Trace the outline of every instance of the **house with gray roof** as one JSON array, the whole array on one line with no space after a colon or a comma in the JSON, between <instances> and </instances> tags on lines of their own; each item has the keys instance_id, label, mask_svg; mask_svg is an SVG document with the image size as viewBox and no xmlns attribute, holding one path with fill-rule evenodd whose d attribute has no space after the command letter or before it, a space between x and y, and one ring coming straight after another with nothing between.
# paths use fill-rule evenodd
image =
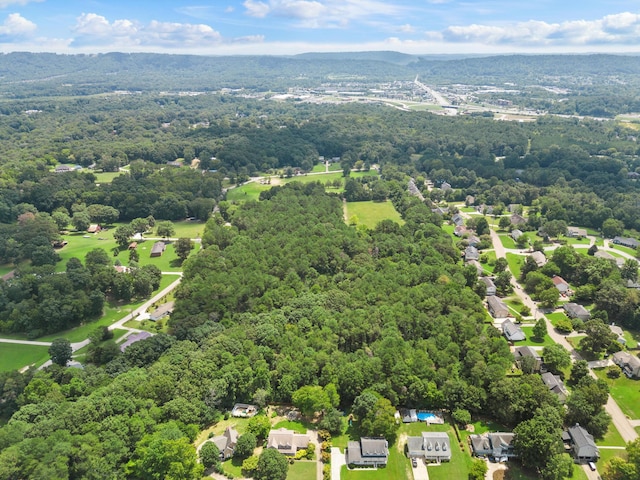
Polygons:
<instances>
[{"instance_id":1,"label":"house with gray roof","mask_svg":"<svg viewBox=\"0 0 640 480\"><path fill-rule=\"evenodd\" d=\"M560 402L564 403L566 400L569 394L560 377L550 372L546 372L541 375L542 382L549 388L549 390L553 393L559 398Z\"/></svg>"},{"instance_id":2,"label":"house with gray roof","mask_svg":"<svg viewBox=\"0 0 640 480\"><path fill-rule=\"evenodd\" d=\"M227 427L223 435L221 436L214 437L210 440L217 446L220 452L220 459L225 460L230 458L233 456L239 435L237 431L231 427Z\"/></svg>"},{"instance_id":3,"label":"house with gray roof","mask_svg":"<svg viewBox=\"0 0 640 480\"><path fill-rule=\"evenodd\" d=\"M465 261L478 260L479 258L479 253L476 247L472 246L467 246L464 252Z\"/></svg>"},{"instance_id":4,"label":"house with gray roof","mask_svg":"<svg viewBox=\"0 0 640 480\"><path fill-rule=\"evenodd\" d=\"M578 424L569 428L563 435L563 440L570 450L574 460L578 463L585 464L589 462L596 462L599 458L599 450L595 443L593 436Z\"/></svg>"},{"instance_id":5,"label":"house with gray roof","mask_svg":"<svg viewBox=\"0 0 640 480\"><path fill-rule=\"evenodd\" d=\"M515 213L511 215L510 220L511 224L514 225L523 225L527 223L527 220L522 216L516 213Z\"/></svg>"},{"instance_id":6,"label":"house with gray roof","mask_svg":"<svg viewBox=\"0 0 640 480\"><path fill-rule=\"evenodd\" d=\"M542 358L536 350L529 346L522 346L514 348L514 359L519 366L524 357L530 357L534 358L535 362L534 367L534 371L539 371L542 363Z\"/></svg>"},{"instance_id":7,"label":"house with gray roof","mask_svg":"<svg viewBox=\"0 0 640 480\"><path fill-rule=\"evenodd\" d=\"M624 337L624 332L622 328L614 324L610 324L609 328L614 335L616 335L617 338L616 341L625 346L627 341Z\"/></svg>"},{"instance_id":8,"label":"house with gray roof","mask_svg":"<svg viewBox=\"0 0 640 480\"><path fill-rule=\"evenodd\" d=\"M502 324L502 330L504 335L508 341L512 342L521 341L526 339L526 335L519 326L514 324L511 320L507 319Z\"/></svg>"},{"instance_id":9,"label":"house with gray roof","mask_svg":"<svg viewBox=\"0 0 640 480\"><path fill-rule=\"evenodd\" d=\"M535 262L536 264L539 268L545 265L547 262L546 256L542 252L538 251L534 251L530 256Z\"/></svg>"},{"instance_id":10,"label":"house with gray roof","mask_svg":"<svg viewBox=\"0 0 640 480\"><path fill-rule=\"evenodd\" d=\"M518 229L515 229L511 231L510 235L514 241L518 240L523 234L523 232L522 231Z\"/></svg>"},{"instance_id":11,"label":"house with gray roof","mask_svg":"<svg viewBox=\"0 0 640 480\"><path fill-rule=\"evenodd\" d=\"M488 296L492 296L496 294L496 287L493 281L490 277L480 277L478 280L486 285L486 295Z\"/></svg>"},{"instance_id":12,"label":"house with gray roof","mask_svg":"<svg viewBox=\"0 0 640 480\"><path fill-rule=\"evenodd\" d=\"M509 312L507 307L501 299L496 296L487 296L487 302L489 313L495 318L503 318L507 317Z\"/></svg>"},{"instance_id":13,"label":"house with gray roof","mask_svg":"<svg viewBox=\"0 0 640 480\"><path fill-rule=\"evenodd\" d=\"M284 428L279 429L270 431L267 441L267 448L274 448L284 455L291 456L295 455L298 450L306 449L310 441L308 434L300 434L291 430L288 430Z\"/></svg>"},{"instance_id":14,"label":"house with gray roof","mask_svg":"<svg viewBox=\"0 0 640 480\"><path fill-rule=\"evenodd\" d=\"M422 432L422 437L413 436L407 437L407 454L409 458L421 458L427 461L439 463L451 460L451 449L449 435L445 432Z\"/></svg>"},{"instance_id":15,"label":"house with gray roof","mask_svg":"<svg viewBox=\"0 0 640 480\"><path fill-rule=\"evenodd\" d=\"M514 444L515 434L510 432L495 432L481 435L475 434L469 436L473 453L477 457L492 457L497 459L517 457L514 448Z\"/></svg>"},{"instance_id":16,"label":"house with gray roof","mask_svg":"<svg viewBox=\"0 0 640 480\"><path fill-rule=\"evenodd\" d=\"M640 359L634 355L631 354L625 351L620 351L613 354L612 359L614 363L622 368L624 374L629 378L640 378Z\"/></svg>"},{"instance_id":17,"label":"house with gray roof","mask_svg":"<svg viewBox=\"0 0 640 480\"><path fill-rule=\"evenodd\" d=\"M143 331L129 335L125 341L119 347L121 352L123 352L132 344L150 337L153 336L150 332Z\"/></svg>"},{"instance_id":18,"label":"house with gray roof","mask_svg":"<svg viewBox=\"0 0 640 480\"><path fill-rule=\"evenodd\" d=\"M374 466L372 467L386 466L388 458L388 442L383 438L378 438L362 437L359 442L353 441L348 442L346 454L346 462L348 465L361 466Z\"/></svg>"},{"instance_id":19,"label":"house with gray roof","mask_svg":"<svg viewBox=\"0 0 640 480\"><path fill-rule=\"evenodd\" d=\"M170 315L173 311L175 303L173 300L168 302L161 305L153 312L149 313L149 319L153 321L157 321L165 316Z\"/></svg>"},{"instance_id":20,"label":"house with gray roof","mask_svg":"<svg viewBox=\"0 0 640 480\"><path fill-rule=\"evenodd\" d=\"M590 316L590 312L583 306L575 303L566 303L563 307L566 313L569 318L577 318L581 320L585 321L589 320Z\"/></svg>"},{"instance_id":21,"label":"house with gray roof","mask_svg":"<svg viewBox=\"0 0 640 480\"><path fill-rule=\"evenodd\" d=\"M633 238L630 238L617 236L611 241L615 244L635 249L636 248L640 245L639 241Z\"/></svg>"},{"instance_id":22,"label":"house with gray roof","mask_svg":"<svg viewBox=\"0 0 640 480\"><path fill-rule=\"evenodd\" d=\"M569 292L570 288L569 284L561 277L556 275L552 279L553 282L555 287L557 288L561 295L565 295Z\"/></svg>"},{"instance_id":23,"label":"house with gray roof","mask_svg":"<svg viewBox=\"0 0 640 480\"><path fill-rule=\"evenodd\" d=\"M456 226L460 226L464 225L464 219L462 215L458 213L452 216L452 223L456 225Z\"/></svg>"},{"instance_id":24,"label":"house with gray roof","mask_svg":"<svg viewBox=\"0 0 640 480\"><path fill-rule=\"evenodd\" d=\"M166 248L166 244L162 241L157 241L159 242L155 242L151 250L150 256L153 257L157 257L162 256Z\"/></svg>"},{"instance_id":25,"label":"house with gray roof","mask_svg":"<svg viewBox=\"0 0 640 480\"><path fill-rule=\"evenodd\" d=\"M588 234L586 229L582 228L575 227L569 226L567 229L566 236L569 237L575 238L586 237Z\"/></svg>"}]
</instances>

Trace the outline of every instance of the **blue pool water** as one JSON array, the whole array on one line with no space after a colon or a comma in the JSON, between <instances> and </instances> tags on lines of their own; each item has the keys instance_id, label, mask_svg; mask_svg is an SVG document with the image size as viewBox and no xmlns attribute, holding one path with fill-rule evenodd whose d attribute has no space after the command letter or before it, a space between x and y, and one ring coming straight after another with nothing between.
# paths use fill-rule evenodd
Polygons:
<instances>
[{"instance_id":1,"label":"blue pool water","mask_svg":"<svg viewBox=\"0 0 640 480\"><path fill-rule=\"evenodd\" d=\"M429 420L437 418L436 417L436 415L432 413L428 412L420 412L416 414L419 421L425 421Z\"/></svg>"}]
</instances>

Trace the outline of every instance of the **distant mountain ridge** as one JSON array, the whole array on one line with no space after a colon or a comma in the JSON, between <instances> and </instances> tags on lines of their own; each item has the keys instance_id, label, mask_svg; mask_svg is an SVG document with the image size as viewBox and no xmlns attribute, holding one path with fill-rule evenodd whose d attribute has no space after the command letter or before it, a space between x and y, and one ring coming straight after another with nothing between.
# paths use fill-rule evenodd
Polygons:
<instances>
[{"instance_id":1,"label":"distant mountain ridge","mask_svg":"<svg viewBox=\"0 0 640 480\"><path fill-rule=\"evenodd\" d=\"M260 91L283 90L293 87L315 87L322 83L346 81L359 81L371 83L400 80L411 81L418 74L421 80L436 83L500 84L510 82L521 84L537 83L550 78L589 78L591 84L599 84L598 78L640 85L640 56L603 54L585 55L509 55L487 56L410 55L391 51L371 52L309 53L292 56L206 56L134 53L81 54L71 55L44 53L12 53L0 55L0 94L7 98L26 98L33 96L79 95L112 92L116 90L149 91L210 91L225 88L243 88Z\"/></svg>"}]
</instances>

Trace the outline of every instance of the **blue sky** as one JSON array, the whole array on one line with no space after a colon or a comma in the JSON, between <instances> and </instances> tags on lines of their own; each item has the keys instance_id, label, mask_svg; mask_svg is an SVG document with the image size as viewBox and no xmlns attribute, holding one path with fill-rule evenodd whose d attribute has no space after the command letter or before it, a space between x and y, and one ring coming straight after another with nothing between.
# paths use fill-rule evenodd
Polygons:
<instances>
[{"instance_id":1,"label":"blue sky","mask_svg":"<svg viewBox=\"0 0 640 480\"><path fill-rule=\"evenodd\" d=\"M343 51L392 50L415 54L452 53L640 52L640 1L594 0L262 0L0 0L0 51L44 51L66 53L92 53L114 51L207 54L292 54L314 51Z\"/></svg>"}]
</instances>

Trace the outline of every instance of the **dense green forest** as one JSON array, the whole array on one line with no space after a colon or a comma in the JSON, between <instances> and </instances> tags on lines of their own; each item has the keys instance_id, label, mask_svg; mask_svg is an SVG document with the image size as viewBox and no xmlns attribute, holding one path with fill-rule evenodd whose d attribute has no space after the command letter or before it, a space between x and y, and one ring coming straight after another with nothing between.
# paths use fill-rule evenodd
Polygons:
<instances>
[{"instance_id":1,"label":"dense green forest","mask_svg":"<svg viewBox=\"0 0 640 480\"><path fill-rule=\"evenodd\" d=\"M3 55L0 64L0 263L13 274L0 284L0 333L36 338L93 321L102 314L106 303L146 298L160 285L161 271L152 264L116 272L111 252L94 248L83 258L71 258L60 272L60 241L71 228L81 236L92 223L115 228L116 256L127 249L134 233L145 233L157 221L195 219L206 221L199 251L180 264L183 275L167 330L120 351L113 340L89 354L84 370L53 366L0 375L0 478L140 478L200 478L202 472L193 442L201 430L221 420L235 402L296 404L310 386L331 394L332 401L320 409L319 425L331 430L344 411L354 411L359 420L400 406L447 411L457 420L482 415L518 433L522 464L547 479L563 479L566 459L554 439L544 450L533 440L541 430L555 436L561 425L582 424L599 439L606 434L610 419L602 408L608 393L606 383L592 379L582 363L551 370L567 377L572 399L564 407L529 367L514 374L512 353L501 332L488 323L475 266L461 264L461 249L441 227L455 212L433 213L442 202L492 205L497 216L511 204L528 208L523 230L557 238L572 223L604 234L638 237L640 158L636 124L543 114L532 122L509 122L476 115L448 117L372 104L313 104L220 92L224 86L268 93L296 86L316 86L332 75L359 75L373 82L421 76L446 84L456 69L470 84L505 80L559 82L576 90L568 106L583 94L594 113L605 104L607 116L637 108L607 85L607 78L625 79L634 89L640 63L636 57L591 56L448 59L416 58L386 52L375 55L356 54L234 58L110 54L93 56ZM637 265L628 263L620 270L608 261L563 245L550 252L544 268L525 261L519 278L530 297L554 305L558 297L551 278L559 274L575 287L575 299L593 305L593 320L587 324L570 323L568 331L586 328L589 349L596 355L622 348L609 331L606 321L637 329L640 323L639 295L625 285L637 279ZM338 188L319 182L293 182L260 191L259 201L229 202L229 189L257 175L282 179L311 172L321 157L339 161ZM374 228L345 223L344 201L390 201L404 222L382 221ZM360 433L395 435L394 421L362 423ZM425 202L407 192L409 178L414 178ZM354 171L374 169L376 175L356 178ZM179 95L176 90L202 90L200 95ZM591 77L603 80L590 87Z\"/></svg>"}]
</instances>

